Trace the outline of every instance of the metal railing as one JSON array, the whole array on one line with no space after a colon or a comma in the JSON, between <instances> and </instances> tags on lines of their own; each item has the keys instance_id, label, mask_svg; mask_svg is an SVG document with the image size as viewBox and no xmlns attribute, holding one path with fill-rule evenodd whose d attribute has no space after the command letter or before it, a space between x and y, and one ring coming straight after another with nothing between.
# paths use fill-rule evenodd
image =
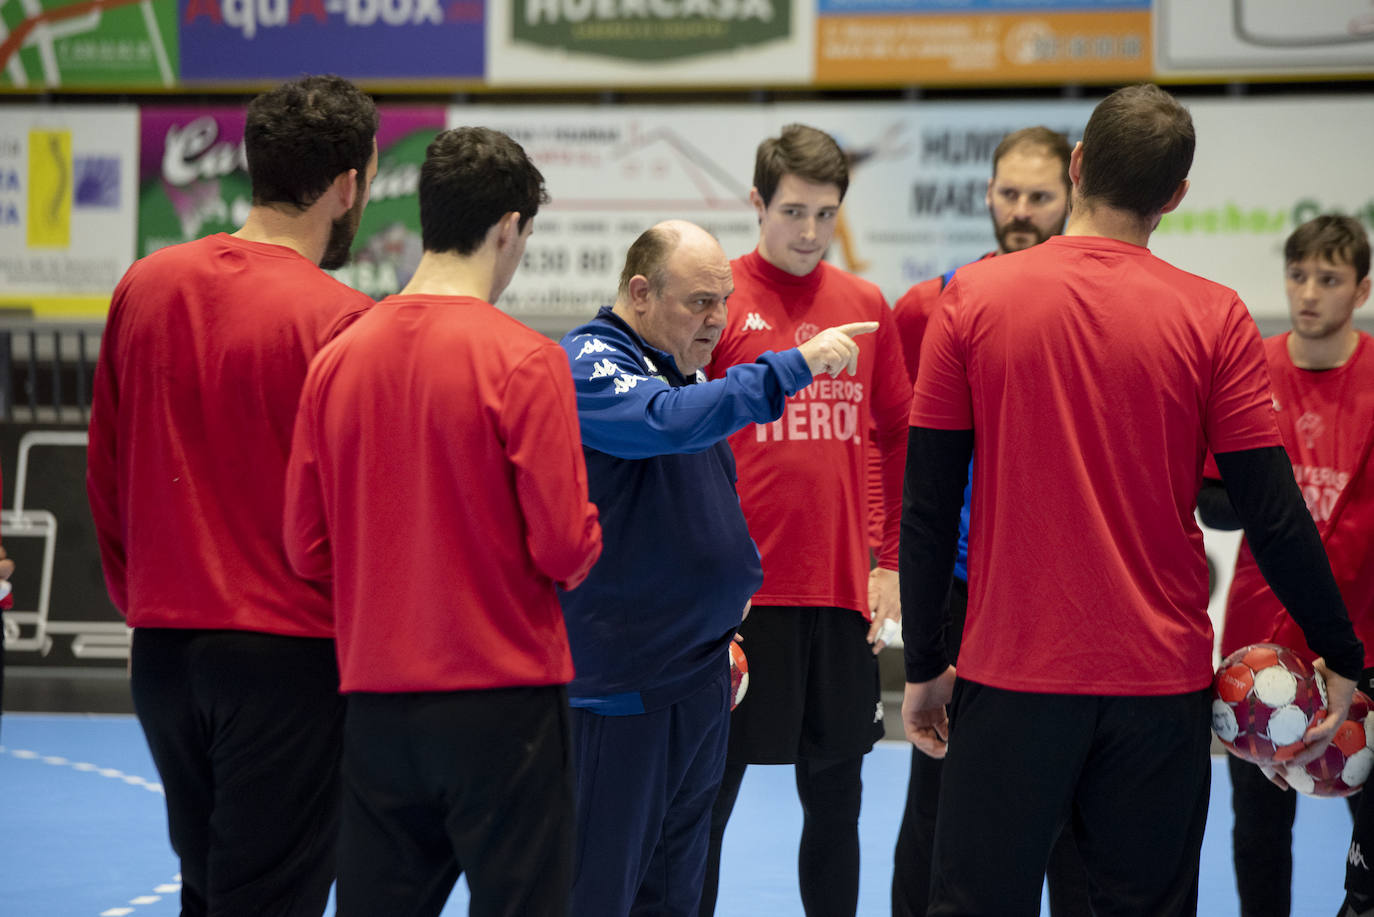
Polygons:
<instances>
[{"instance_id":1,"label":"metal railing","mask_svg":"<svg viewBox=\"0 0 1374 917\"><path fill-rule=\"evenodd\" d=\"M11 320L0 322L0 421L28 423L85 423L89 421L94 370L104 327L104 322L39 322Z\"/></svg>"}]
</instances>

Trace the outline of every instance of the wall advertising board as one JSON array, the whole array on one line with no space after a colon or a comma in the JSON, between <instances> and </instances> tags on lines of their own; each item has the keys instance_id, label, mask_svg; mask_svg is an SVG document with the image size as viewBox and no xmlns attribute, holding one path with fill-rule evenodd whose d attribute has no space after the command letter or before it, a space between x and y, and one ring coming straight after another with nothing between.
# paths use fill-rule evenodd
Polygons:
<instances>
[{"instance_id":1,"label":"wall advertising board","mask_svg":"<svg viewBox=\"0 0 1374 917\"><path fill-rule=\"evenodd\" d=\"M0 89L36 91L48 88L143 89L175 86L179 68L175 0L0 0Z\"/></svg>"},{"instance_id":2,"label":"wall advertising board","mask_svg":"<svg viewBox=\"0 0 1374 917\"><path fill-rule=\"evenodd\" d=\"M133 106L59 107L6 106L0 119L0 308L27 310L39 317L102 315L114 285L134 258L133 233L137 211L135 196L138 112Z\"/></svg>"},{"instance_id":3,"label":"wall advertising board","mask_svg":"<svg viewBox=\"0 0 1374 917\"><path fill-rule=\"evenodd\" d=\"M1164 217L1150 244L1156 254L1183 268L1235 288L1257 318L1285 319L1288 313L1282 280L1282 245L1298 224L1322 213L1338 211L1360 217L1367 230L1374 232L1374 183L1369 176L1369 151L1374 148L1374 98L1287 97L1280 99L1207 99L1190 103L1197 133L1197 151L1186 197L1177 211Z\"/></svg>"},{"instance_id":4,"label":"wall advertising board","mask_svg":"<svg viewBox=\"0 0 1374 917\"><path fill-rule=\"evenodd\" d=\"M819 0L816 52L816 82L821 85L1004 84L1059 82L1127 82L1150 78L1150 0L866 0Z\"/></svg>"},{"instance_id":5,"label":"wall advertising board","mask_svg":"<svg viewBox=\"0 0 1374 917\"><path fill-rule=\"evenodd\" d=\"M236 107L151 107L143 110L138 233L138 255L215 232L234 231L242 224L252 200L242 152L244 109ZM355 242L353 263L335 273L341 280L376 297L398 291L418 264L420 249L417 183L425 148L445 123L443 107L401 107L380 105L379 167Z\"/></svg>"},{"instance_id":6,"label":"wall advertising board","mask_svg":"<svg viewBox=\"0 0 1374 917\"><path fill-rule=\"evenodd\" d=\"M484 0L178 0L183 81L257 81L285 79L304 73L328 72L359 80L481 79L485 69Z\"/></svg>"},{"instance_id":7,"label":"wall advertising board","mask_svg":"<svg viewBox=\"0 0 1374 917\"><path fill-rule=\"evenodd\" d=\"M1345 73L1374 74L1374 3L1369 0L1323 0L1313 3L1299 3L1288 0L1155 0L1155 72L1166 77L1266 74L1303 75Z\"/></svg>"},{"instance_id":8,"label":"wall advertising board","mask_svg":"<svg viewBox=\"0 0 1374 917\"><path fill-rule=\"evenodd\" d=\"M608 0L511 0L488 5L488 82L493 85L584 86L732 86L807 84L811 79L815 0Z\"/></svg>"},{"instance_id":9,"label":"wall advertising board","mask_svg":"<svg viewBox=\"0 0 1374 917\"><path fill-rule=\"evenodd\" d=\"M891 301L915 283L978 257L994 244L984 200L992 152L1004 132L1042 122L1076 139L1092 105L1081 101L1025 104L824 104L759 106L451 108L451 123L481 124L506 131L524 145L543 172L553 201L541 211L522 266L501 301L502 307L547 329L568 328L614 298L619 270L629 244L647 227L666 218L692 219L715 233L731 258L751 251L757 241L757 220L748 200L757 143L795 120L830 131L852 157L854 171L830 259L878 284Z\"/></svg>"}]
</instances>

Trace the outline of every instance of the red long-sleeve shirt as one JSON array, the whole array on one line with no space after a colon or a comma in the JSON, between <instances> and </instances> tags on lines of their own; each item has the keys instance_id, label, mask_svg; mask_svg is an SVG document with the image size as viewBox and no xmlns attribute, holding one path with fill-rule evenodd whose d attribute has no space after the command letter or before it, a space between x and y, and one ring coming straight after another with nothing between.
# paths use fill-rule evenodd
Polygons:
<instances>
[{"instance_id":1,"label":"red long-sleeve shirt","mask_svg":"<svg viewBox=\"0 0 1374 917\"><path fill-rule=\"evenodd\" d=\"M333 633L328 595L292 573L281 544L281 522L286 462L297 401L310 359L338 329L372 304L370 298L339 283L292 249L219 234L159 251L133 264L115 290L97 364L89 438L87 488L109 593L130 626L248 630L293 636L330 637Z\"/></svg>"},{"instance_id":2,"label":"red long-sleeve shirt","mask_svg":"<svg viewBox=\"0 0 1374 917\"><path fill-rule=\"evenodd\" d=\"M573 675L572 661L555 586L574 587L583 580L602 550L596 507L590 503L568 358L558 345L480 300L464 297L410 295L387 297L321 353L310 370L301 399L288 475L285 541L294 568L305 577L333 582L342 691L443 691L567 683Z\"/></svg>"}]
</instances>

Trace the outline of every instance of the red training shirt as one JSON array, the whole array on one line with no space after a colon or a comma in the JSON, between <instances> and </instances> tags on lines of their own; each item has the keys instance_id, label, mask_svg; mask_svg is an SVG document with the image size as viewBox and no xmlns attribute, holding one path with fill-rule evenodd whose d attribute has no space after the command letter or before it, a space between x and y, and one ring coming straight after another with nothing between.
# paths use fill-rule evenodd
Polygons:
<instances>
[{"instance_id":1,"label":"red training shirt","mask_svg":"<svg viewBox=\"0 0 1374 917\"><path fill-rule=\"evenodd\" d=\"M1374 545L1374 500L1368 499L1368 488L1350 486L1368 474L1374 430L1374 339L1362 331L1351 357L1339 367L1316 371L1297 368L1288 353L1289 332L1266 339L1265 350L1272 388L1275 417L1298 482L1333 565L1333 571L1361 640L1366 643L1366 666L1374 662L1374 635L1369 596L1360 599L1371 549ZM1228 598L1221 644L1222 656L1251 643L1278 640L1310 660L1314 657L1295 622L1287 614L1258 569L1247 542L1242 541ZM1221 476L1209 458L1208 477ZM1348 500L1347 489L1360 499ZM1337 550L1331 557L1333 541Z\"/></svg>"},{"instance_id":2,"label":"red training shirt","mask_svg":"<svg viewBox=\"0 0 1374 917\"><path fill-rule=\"evenodd\" d=\"M304 577L333 583L342 692L448 691L567 683L574 670L555 586L571 588L582 582L602 550L596 507L590 503L568 358L558 345L479 299L452 296L406 295L387 297L321 353L311 367L301 398L288 475L285 539L292 565Z\"/></svg>"},{"instance_id":3,"label":"red training shirt","mask_svg":"<svg viewBox=\"0 0 1374 917\"><path fill-rule=\"evenodd\" d=\"M734 284L728 323L705 371L717 379L732 365L754 361L763 351L792 349L828 327L858 321L879 321L877 332L856 338L860 351L857 375L823 376L788 400L784 415L774 423L750 425L729 438L737 461L740 502L763 559L764 583L752 601L758 605L829 606L852 609L870 617L866 586L870 567L865 525L867 478L864 444L871 429L881 454L886 513L879 564L896 570L906 430L905 421L910 395L891 312L876 286L822 261L810 274L800 278L769 264L755 251L731 262Z\"/></svg>"},{"instance_id":4,"label":"red training shirt","mask_svg":"<svg viewBox=\"0 0 1374 917\"><path fill-rule=\"evenodd\" d=\"M329 594L292 573L282 546L281 525L285 471L297 401L310 359L340 328L372 304L368 297L339 283L293 249L219 234L157 251L132 265L114 292L96 369L89 437L87 488L109 594L130 626L245 630L301 637L333 636Z\"/></svg>"},{"instance_id":5,"label":"red training shirt","mask_svg":"<svg viewBox=\"0 0 1374 917\"><path fill-rule=\"evenodd\" d=\"M1235 292L1175 268L1136 245L1098 237L1059 236L1040 245L963 267L946 289L940 314L926 335L911 414L911 425L937 429L973 429L975 438L969 576L970 602L958 670L967 679L1003 689L1074 694L1161 695L1199 690L1210 683L1212 641L1205 556L1194 513L1206 452L1277 446L1261 342L1253 321Z\"/></svg>"}]
</instances>

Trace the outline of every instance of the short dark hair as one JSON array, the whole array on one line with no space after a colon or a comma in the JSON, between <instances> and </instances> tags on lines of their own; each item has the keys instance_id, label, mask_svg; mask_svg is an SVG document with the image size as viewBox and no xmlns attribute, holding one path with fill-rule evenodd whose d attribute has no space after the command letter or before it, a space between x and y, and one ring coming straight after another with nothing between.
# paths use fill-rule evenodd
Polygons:
<instances>
[{"instance_id":1,"label":"short dark hair","mask_svg":"<svg viewBox=\"0 0 1374 917\"><path fill-rule=\"evenodd\" d=\"M373 100L348 81L335 75L314 75L290 81L254 98L249 104L243 138L254 205L288 204L302 211L318 201L338 175L356 168L360 187L365 185L367 167L372 155L380 118Z\"/></svg>"},{"instance_id":2,"label":"short dark hair","mask_svg":"<svg viewBox=\"0 0 1374 917\"><path fill-rule=\"evenodd\" d=\"M1368 235L1358 219L1343 215L1328 214L1316 217L1297 227L1286 240L1284 248L1285 263L1294 263L1317 255L1335 264L1348 264L1355 268L1357 283L1369 275L1371 252Z\"/></svg>"},{"instance_id":3,"label":"short dark hair","mask_svg":"<svg viewBox=\"0 0 1374 917\"><path fill-rule=\"evenodd\" d=\"M1171 95L1154 84L1139 84L1117 90L1096 106L1083 132L1079 195L1086 201L1100 203L1144 217L1159 213L1188 175L1195 149L1195 133L1190 113Z\"/></svg>"},{"instance_id":4,"label":"short dark hair","mask_svg":"<svg viewBox=\"0 0 1374 917\"><path fill-rule=\"evenodd\" d=\"M835 140L827 133L802 124L789 124L784 127L779 137L765 139L757 149L753 183L766 207L770 204L777 187L784 175L791 174L814 184L833 184L838 186L842 201L847 190L849 175L847 158Z\"/></svg>"},{"instance_id":5,"label":"short dark hair","mask_svg":"<svg viewBox=\"0 0 1374 917\"><path fill-rule=\"evenodd\" d=\"M637 275L645 275L652 293L661 293L667 281L667 263L680 242L681 234L670 226L654 226L644 231L629 247L619 280L618 297L623 299L628 296L630 280Z\"/></svg>"},{"instance_id":6,"label":"short dark hair","mask_svg":"<svg viewBox=\"0 0 1374 917\"><path fill-rule=\"evenodd\" d=\"M419 193L420 217L423 247L426 251L470 255L481 246L489 230L507 213L518 212L521 231L548 200L543 177L519 143L500 131L479 127L463 127L442 131L428 147L420 172Z\"/></svg>"},{"instance_id":7,"label":"short dark hair","mask_svg":"<svg viewBox=\"0 0 1374 917\"><path fill-rule=\"evenodd\" d=\"M994 151L992 162L992 175L995 179L1000 160L1009 153L1027 148L1039 148L1045 155L1058 159L1062 168L1062 182L1067 193L1071 188L1071 181L1069 175L1069 164L1071 156L1071 148L1065 135L1043 126L1032 126L1008 133L1003 138Z\"/></svg>"}]
</instances>

